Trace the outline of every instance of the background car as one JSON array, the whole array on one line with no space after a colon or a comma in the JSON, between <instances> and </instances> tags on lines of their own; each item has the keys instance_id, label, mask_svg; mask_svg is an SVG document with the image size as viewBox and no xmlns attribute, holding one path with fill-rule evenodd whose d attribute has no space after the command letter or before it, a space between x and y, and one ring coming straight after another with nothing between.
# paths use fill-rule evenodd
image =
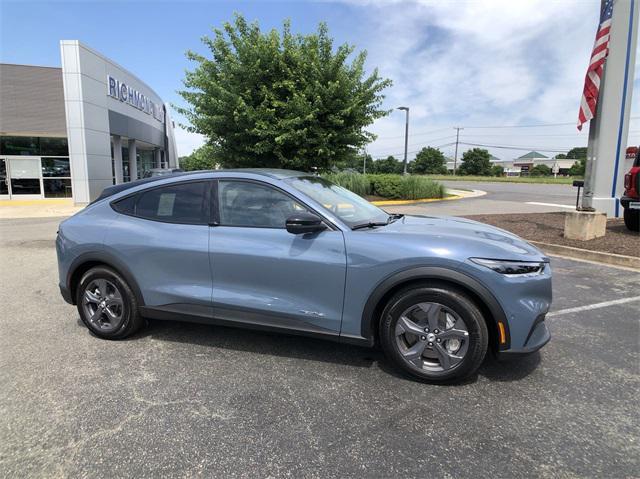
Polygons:
<instances>
[{"instance_id":1,"label":"background car","mask_svg":"<svg viewBox=\"0 0 640 479\"><path fill-rule=\"evenodd\" d=\"M183 172L185 170L178 168L154 168L144 172L143 178L147 178L161 176L171 175L171 174Z\"/></svg>"},{"instance_id":2,"label":"background car","mask_svg":"<svg viewBox=\"0 0 640 479\"><path fill-rule=\"evenodd\" d=\"M83 322L97 336L111 340L127 337L143 326L143 318L189 320L309 335L367 346L379 344L398 369L423 380L443 382L465 378L479 367L489 347L499 355L533 353L551 338L544 321L551 302L551 271L548 259L539 250L510 233L466 219L391 215L356 195L317 176L281 170L222 170L161 177L107 188L98 200L60 225L57 241L60 289L65 300L76 305Z\"/></svg>"},{"instance_id":3,"label":"background car","mask_svg":"<svg viewBox=\"0 0 640 479\"><path fill-rule=\"evenodd\" d=\"M632 231L640 231L640 148L635 148L635 158L632 166L629 172L625 175L624 182L625 191L623 196L620 201L624 209L624 221L627 228Z\"/></svg>"}]
</instances>

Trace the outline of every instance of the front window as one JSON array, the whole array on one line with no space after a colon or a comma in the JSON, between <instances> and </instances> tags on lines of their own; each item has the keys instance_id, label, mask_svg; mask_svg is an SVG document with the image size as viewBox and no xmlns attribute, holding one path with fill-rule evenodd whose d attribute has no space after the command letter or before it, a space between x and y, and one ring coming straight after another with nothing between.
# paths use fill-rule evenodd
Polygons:
<instances>
[{"instance_id":1,"label":"front window","mask_svg":"<svg viewBox=\"0 0 640 479\"><path fill-rule=\"evenodd\" d=\"M356 194L344 188L334 184L320 177L296 177L286 180L289 184L325 207L349 226L352 227L368 223L385 223L389 220L389 215L381 209L375 206Z\"/></svg>"},{"instance_id":2,"label":"front window","mask_svg":"<svg viewBox=\"0 0 640 479\"><path fill-rule=\"evenodd\" d=\"M285 228L286 219L297 212L306 211L304 207L289 196L269 186L246 181L220 180L218 188L218 198L220 218L220 225L224 226L245 227L276 228Z\"/></svg>"}]
</instances>

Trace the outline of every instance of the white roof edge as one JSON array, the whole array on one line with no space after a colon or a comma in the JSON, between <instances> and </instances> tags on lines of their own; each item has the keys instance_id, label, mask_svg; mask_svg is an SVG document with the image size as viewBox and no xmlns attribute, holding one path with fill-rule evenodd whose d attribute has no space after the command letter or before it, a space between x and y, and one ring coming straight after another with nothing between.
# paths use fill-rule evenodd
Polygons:
<instances>
[{"instance_id":1,"label":"white roof edge","mask_svg":"<svg viewBox=\"0 0 640 479\"><path fill-rule=\"evenodd\" d=\"M151 87L147 83L142 80L135 74L131 72L118 63L107 57L103 54L95 50L83 43L78 40L60 40L60 45L73 45L82 48L108 62L123 70L128 74L134 78L152 92L160 99L164 105L166 103L160 95Z\"/></svg>"}]
</instances>

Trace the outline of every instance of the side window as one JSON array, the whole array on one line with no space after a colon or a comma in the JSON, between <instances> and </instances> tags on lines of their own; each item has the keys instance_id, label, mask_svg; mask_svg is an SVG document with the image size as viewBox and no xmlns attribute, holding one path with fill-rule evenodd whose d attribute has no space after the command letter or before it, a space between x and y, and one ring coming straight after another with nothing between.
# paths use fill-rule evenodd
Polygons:
<instances>
[{"instance_id":1,"label":"side window","mask_svg":"<svg viewBox=\"0 0 640 479\"><path fill-rule=\"evenodd\" d=\"M210 186L210 182L191 182L189 183L175 184L144 191L135 196L135 206L133 212L135 216L157 221L190 224L208 224L208 191ZM124 199L124 207L131 206Z\"/></svg>"},{"instance_id":2,"label":"side window","mask_svg":"<svg viewBox=\"0 0 640 479\"><path fill-rule=\"evenodd\" d=\"M240 226L251 227L284 228L286 219L296 212L307 211L304 207L287 195L272 187L244 181L228 181L220 180L218 188L218 200L221 226Z\"/></svg>"}]
</instances>

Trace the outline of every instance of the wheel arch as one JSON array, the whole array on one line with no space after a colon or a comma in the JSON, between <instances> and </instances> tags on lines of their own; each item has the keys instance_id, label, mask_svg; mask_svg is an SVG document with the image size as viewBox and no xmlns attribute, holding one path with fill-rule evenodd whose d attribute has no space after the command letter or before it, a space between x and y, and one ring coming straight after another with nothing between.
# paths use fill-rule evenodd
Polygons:
<instances>
[{"instance_id":1,"label":"wheel arch","mask_svg":"<svg viewBox=\"0 0 640 479\"><path fill-rule=\"evenodd\" d=\"M72 302L75 306L76 302L76 290L83 275L92 268L98 266L105 266L113 270L124 278L135 294L137 302L139 306L144 306L144 300L136 280L127 266L116 258L108 253L104 252L83 253L72 262L67 274L66 285L70 293Z\"/></svg>"},{"instance_id":2,"label":"wheel arch","mask_svg":"<svg viewBox=\"0 0 640 479\"><path fill-rule=\"evenodd\" d=\"M407 286L432 283L449 285L463 292L473 300L480 309L487 324L490 346L496 351L510 348L510 338L508 324L505 313L496 298L488 289L475 279L461 272L439 267L419 267L396 273L382 281L371 294L363 310L362 319L361 335L372 343L377 340L380 315L387 303L396 292ZM503 324L507 342L499 344L499 329L498 322Z\"/></svg>"}]
</instances>

